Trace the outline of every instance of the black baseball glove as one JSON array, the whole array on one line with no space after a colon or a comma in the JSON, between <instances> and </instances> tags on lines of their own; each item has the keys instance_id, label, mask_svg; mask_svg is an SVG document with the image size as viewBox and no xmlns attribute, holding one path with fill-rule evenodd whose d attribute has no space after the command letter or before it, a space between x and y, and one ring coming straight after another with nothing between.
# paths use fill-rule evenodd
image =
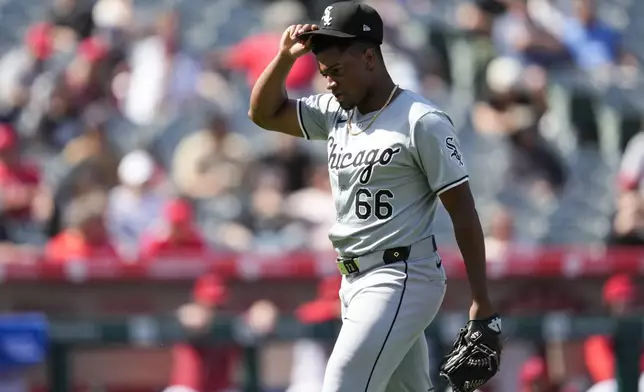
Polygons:
<instances>
[{"instance_id":1,"label":"black baseball glove","mask_svg":"<svg viewBox=\"0 0 644 392\"><path fill-rule=\"evenodd\" d=\"M446 378L454 392L472 392L486 383L499 371L502 348L500 339L501 331L501 319L499 315L495 315L486 320L470 320L465 327L460 330L458 338L450 352L443 359L439 367L439 375Z\"/></svg>"}]
</instances>

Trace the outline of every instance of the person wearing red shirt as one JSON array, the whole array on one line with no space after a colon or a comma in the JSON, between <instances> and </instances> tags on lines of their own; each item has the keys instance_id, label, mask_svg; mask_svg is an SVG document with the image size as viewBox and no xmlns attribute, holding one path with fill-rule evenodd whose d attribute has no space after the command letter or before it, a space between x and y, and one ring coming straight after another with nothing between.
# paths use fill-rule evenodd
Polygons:
<instances>
[{"instance_id":1,"label":"person wearing red shirt","mask_svg":"<svg viewBox=\"0 0 644 392\"><path fill-rule=\"evenodd\" d=\"M199 343L199 338L205 335L215 318L218 310L227 301L227 289L222 281L216 274L211 272L198 279L193 289L193 300L178 309L177 314L179 321L194 338L190 341L175 344L172 349L172 368L170 376L169 385L163 392L223 392L233 387L234 381L233 373L241 358L241 351L238 346L230 344L213 346ZM269 333L275 325L277 310L273 304L265 300L255 301L246 314L246 321L257 333Z\"/></svg>"},{"instance_id":2,"label":"person wearing red shirt","mask_svg":"<svg viewBox=\"0 0 644 392\"><path fill-rule=\"evenodd\" d=\"M161 225L154 228L151 232L144 235L141 243L140 256L142 260L150 260L166 256L193 256L197 257L202 256L207 247L203 238L195 226L193 219L193 213L192 208L187 201L180 199L170 201L165 205Z\"/></svg>"},{"instance_id":3,"label":"person wearing red shirt","mask_svg":"<svg viewBox=\"0 0 644 392\"><path fill-rule=\"evenodd\" d=\"M63 78L61 87L66 93L66 98L70 101L72 108L83 108L94 102L102 99L108 97L109 90L104 81L105 64L110 53L110 48L107 42L100 38L96 37L90 37L79 42L75 56L71 61L67 68Z\"/></svg>"},{"instance_id":4,"label":"person wearing red shirt","mask_svg":"<svg viewBox=\"0 0 644 392\"><path fill-rule=\"evenodd\" d=\"M203 346L189 342L183 342L174 345L172 349L172 368L170 378L170 385L164 392L184 391L189 392L218 392L224 390L232 385L232 371L239 352L233 347L214 347ZM227 291L222 281L212 272L198 279L193 289L193 301L180 307L176 313L180 322L191 334L199 335L205 331L211 324L214 318L216 308L225 302Z\"/></svg>"},{"instance_id":5,"label":"person wearing red shirt","mask_svg":"<svg viewBox=\"0 0 644 392\"><path fill-rule=\"evenodd\" d=\"M615 358L613 348L612 339L608 336L598 335L594 335L585 340L584 349L585 364L592 381L596 384L604 382L611 382L615 377ZM614 276L607 281L603 289L603 297L611 315L616 316L627 315L632 311L637 297L637 292L636 287L631 278L625 274L620 274ZM640 370L644 373L644 352L640 358Z\"/></svg>"},{"instance_id":6,"label":"person wearing red shirt","mask_svg":"<svg viewBox=\"0 0 644 392\"><path fill-rule=\"evenodd\" d=\"M13 127L10 124L0 123L0 205L5 216L9 218L20 219L29 219L31 216L31 209L32 203L38 191L40 180L40 174L37 166L29 164L23 160L17 147L18 143L18 137Z\"/></svg>"},{"instance_id":7,"label":"person wearing red shirt","mask_svg":"<svg viewBox=\"0 0 644 392\"><path fill-rule=\"evenodd\" d=\"M317 297L313 300L300 305L295 312L295 316L301 323L308 324L322 323L341 318L341 306L339 294L341 283L341 275L332 275L322 278L318 284L317 291Z\"/></svg>"},{"instance_id":8,"label":"person wearing red shirt","mask_svg":"<svg viewBox=\"0 0 644 392\"><path fill-rule=\"evenodd\" d=\"M50 240L45 249L45 256L47 261L53 263L64 263L68 261L80 260L92 262L103 260L114 261L118 259L116 252L109 240L105 226L103 216L105 209L105 196L100 193L89 193L75 200L68 206L64 216L66 226L65 230Z\"/></svg>"},{"instance_id":9,"label":"person wearing red shirt","mask_svg":"<svg viewBox=\"0 0 644 392\"><path fill-rule=\"evenodd\" d=\"M560 388L550 380L550 376L548 371L548 367L545 359L539 356L531 357L522 365L519 376L520 388L520 392L559 392Z\"/></svg>"},{"instance_id":10,"label":"person wearing red shirt","mask_svg":"<svg viewBox=\"0 0 644 392\"><path fill-rule=\"evenodd\" d=\"M222 57L223 67L231 70L245 73L249 87L253 86L266 67L272 60L274 56L274 48L278 47L283 32L289 25L298 23L305 18L306 11L300 2L291 0L281 0L273 2L264 9L262 23L265 28L263 32L251 35L225 51ZM318 72L318 67L315 57L311 54L297 58L286 80L286 88L291 91L306 90L310 86Z\"/></svg>"},{"instance_id":11,"label":"person wearing red shirt","mask_svg":"<svg viewBox=\"0 0 644 392\"><path fill-rule=\"evenodd\" d=\"M230 49L225 57L224 64L227 68L237 71L242 71L246 73L248 86L253 86L263 71L274 57L274 49L279 43L282 35L268 33L247 37L246 39ZM293 67L286 80L286 87L290 90L297 90L304 89L310 86L317 71L317 64L313 56L306 55L297 59Z\"/></svg>"}]
</instances>

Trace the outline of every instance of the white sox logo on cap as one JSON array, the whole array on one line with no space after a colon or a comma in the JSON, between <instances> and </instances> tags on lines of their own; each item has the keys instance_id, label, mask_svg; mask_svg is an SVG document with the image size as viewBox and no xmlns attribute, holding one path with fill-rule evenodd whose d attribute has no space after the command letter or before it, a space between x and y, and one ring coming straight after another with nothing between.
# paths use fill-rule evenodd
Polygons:
<instances>
[{"instance_id":1,"label":"white sox logo on cap","mask_svg":"<svg viewBox=\"0 0 644 392\"><path fill-rule=\"evenodd\" d=\"M298 35L303 38L310 36L324 36L345 39L359 39L369 41L381 45L383 40L383 23L381 18L375 9L367 5L357 1L340 1L326 6L320 19L319 29L307 31Z\"/></svg>"},{"instance_id":2,"label":"white sox logo on cap","mask_svg":"<svg viewBox=\"0 0 644 392\"><path fill-rule=\"evenodd\" d=\"M333 19L330 14L331 9L333 8L332 6L328 6L325 10L323 15L321 19L323 23L324 26L330 26L331 24L331 20Z\"/></svg>"}]
</instances>

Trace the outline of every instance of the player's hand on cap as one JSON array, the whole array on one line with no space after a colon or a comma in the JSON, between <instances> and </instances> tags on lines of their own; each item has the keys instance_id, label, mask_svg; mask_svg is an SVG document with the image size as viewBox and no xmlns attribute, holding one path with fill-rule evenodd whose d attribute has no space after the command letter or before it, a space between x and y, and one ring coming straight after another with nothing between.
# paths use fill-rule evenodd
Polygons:
<instances>
[{"instance_id":1,"label":"player's hand on cap","mask_svg":"<svg viewBox=\"0 0 644 392\"><path fill-rule=\"evenodd\" d=\"M299 35L305 32L311 31L320 29L317 25L311 24L299 24L297 25L292 25L286 29L282 36L280 44L280 53L287 55L292 58L295 59L302 56L311 51L311 37L306 38L308 39L299 38Z\"/></svg>"}]
</instances>

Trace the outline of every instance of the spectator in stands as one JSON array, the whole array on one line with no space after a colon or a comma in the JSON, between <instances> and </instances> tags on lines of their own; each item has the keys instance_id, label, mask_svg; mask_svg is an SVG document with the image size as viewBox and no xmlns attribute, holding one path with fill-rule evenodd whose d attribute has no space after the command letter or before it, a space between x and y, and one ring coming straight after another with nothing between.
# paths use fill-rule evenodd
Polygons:
<instances>
[{"instance_id":1,"label":"spectator in stands","mask_svg":"<svg viewBox=\"0 0 644 392\"><path fill-rule=\"evenodd\" d=\"M99 192L92 192L73 201L64 213L65 230L50 240L45 249L45 255L48 262L57 263L64 263L70 261L98 262L105 260L112 262L116 260L117 256L116 252L112 245L104 224L104 216L106 204L106 196Z\"/></svg>"},{"instance_id":2,"label":"spectator in stands","mask_svg":"<svg viewBox=\"0 0 644 392\"><path fill-rule=\"evenodd\" d=\"M592 70L620 63L636 65L637 61L632 55L624 53L621 48L621 37L617 31L600 20L596 15L595 0L574 0L574 16L567 19L563 30L562 39L567 49L571 54L574 61L579 68L586 70Z\"/></svg>"},{"instance_id":3,"label":"spectator in stands","mask_svg":"<svg viewBox=\"0 0 644 392\"><path fill-rule=\"evenodd\" d=\"M644 132L640 132L630 140L623 155L620 169L618 177L618 199L617 210L613 227L614 231L612 241L613 243L623 245L644 245Z\"/></svg>"},{"instance_id":4,"label":"spectator in stands","mask_svg":"<svg viewBox=\"0 0 644 392\"><path fill-rule=\"evenodd\" d=\"M330 355L332 347L328 342L313 339L303 338L294 342L290 385L285 392L316 392L321 391L326 364ZM339 320L342 312L342 306L338 295L341 283L341 276L335 274L322 278L318 284L317 297L313 300L300 305L295 312L296 318L303 324L321 324Z\"/></svg>"},{"instance_id":5,"label":"spectator in stands","mask_svg":"<svg viewBox=\"0 0 644 392\"><path fill-rule=\"evenodd\" d=\"M92 10L92 18L95 24L95 32L107 37L111 41L115 40L120 41L123 34L129 30L133 20L134 13L132 0L97 0Z\"/></svg>"},{"instance_id":6,"label":"spectator in stands","mask_svg":"<svg viewBox=\"0 0 644 392\"><path fill-rule=\"evenodd\" d=\"M519 377L520 388L518 392L558 392L560 391L559 387L550 380L547 364L544 358L536 356L529 359L522 365Z\"/></svg>"},{"instance_id":7,"label":"spectator in stands","mask_svg":"<svg viewBox=\"0 0 644 392\"><path fill-rule=\"evenodd\" d=\"M49 80L50 90L41 90L40 94L30 101L25 110L26 123L22 126L30 137L50 151L58 152L72 139L82 134L82 124L79 118L79 108L74 105L71 94L66 85L59 81Z\"/></svg>"},{"instance_id":8,"label":"spectator in stands","mask_svg":"<svg viewBox=\"0 0 644 392\"><path fill-rule=\"evenodd\" d=\"M266 252L292 250L305 246L306 234L301 225L290 218L285 209L285 196L280 179L269 172L264 172L250 195L249 207L240 217L236 223L253 234L250 246L253 251L262 251Z\"/></svg>"},{"instance_id":9,"label":"spectator in stands","mask_svg":"<svg viewBox=\"0 0 644 392\"><path fill-rule=\"evenodd\" d=\"M223 55L223 64L225 68L246 73L248 85L252 87L265 68L274 57L274 49L278 45L282 34L289 25L300 23L305 19L305 10L300 2L292 0L278 0L267 6L263 16L263 24L265 31L255 35L251 35L225 51ZM318 71L316 61L312 55L305 55L298 59L291 70L286 81L286 87L291 90L304 90L308 88Z\"/></svg>"},{"instance_id":10,"label":"spectator in stands","mask_svg":"<svg viewBox=\"0 0 644 392\"><path fill-rule=\"evenodd\" d=\"M64 229L63 219L64 211L73 200L89 193L98 191L106 193L110 190L100 172L97 168L86 162L73 167L70 171L63 174L62 178L58 178L53 182L54 186L50 194L44 192L36 199L34 207L34 212L37 216L38 220L44 224L44 234L48 237L54 237Z\"/></svg>"},{"instance_id":11,"label":"spectator in stands","mask_svg":"<svg viewBox=\"0 0 644 392\"><path fill-rule=\"evenodd\" d=\"M510 146L510 163L509 168L511 176L515 182L529 186L539 198L550 197L561 189L565 182L567 176L560 156L541 134L539 130L539 121L546 111L542 86L544 82L533 82L526 84L527 71L535 72L532 77L541 75L535 68L526 68L516 59L501 57L490 63L487 69L487 93L485 99L475 105L473 116L474 127L481 134L499 134L505 136Z\"/></svg>"},{"instance_id":12,"label":"spectator in stands","mask_svg":"<svg viewBox=\"0 0 644 392\"><path fill-rule=\"evenodd\" d=\"M215 273L208 273L197 280L193 290L193 300L179 308L177 312L178 320L189 333L190 337L188 342L176 344L172 349L172 369L168 386L163 392L224 392L233 388L235 368L240 358L239 348L231 344L209 345L206 340L213 322L220 314L225 315L224 309L228 298L227 289L221 279ZM275 325L277 314L277 309L271 302L260 300L251 305L245 315L247 324L256 335L260 336L271 333Z\"/></svg>"},{"instance_id":13,"label":"spectator in stands","mask_svg":"<svg viewBox=\"0 0 644 392\"><path fill-rule=\"evenodd\" d=\"M624 192L619 195L618 205L613 227L614 229L614 236L611 241L614 245L629 245L640 246L644 245L644 199L641 194L634 192Z\"/></svg>"},{"instance_id":14,"label":"spectator in stands","mask_svg":"<svg viewBox=\"0 0 644 392\"><path fill-rule=\"evenodd\" d=\"M135 26L133 22L134 12L134 8L132 0L98 0L95 4L92 10L92 15L95 25L93 36L97 37L104 41L110 48L108 55L104 62L106 73L104 80L105 90L110 92L110 97L115 104L115 87L119 83L115 81L114 76L128 69L128 59L130 46L129 42L135 35Z\"/></svg>"},{"instance_id":15,"label":"spectator in stands","mask_svg":"<svg viewBox=\"0 0 644 392\"><path fill-rule=\"evenodd\" d=\"M559 193L562 189L565 183L567 176L564 165L560 157L551 145L539 134L538 129L534 126L530 126L525 128L517 129L509 138L513 148L512 153L512 164L511 169L516 179L521 179L527 182L531 182L531 188L537 198L541 197L548 199Z\"/></svg>"},{"instance_id":16,"label":"spectator in stands","mask_svg":"<svg viewBox=\"0 0 644 392\"><path fill-rule=\"evenodd\" d=\"M225 302L227 294L223 282L214 274L210 273L198 279L193 290L193 301L181 306L176 313L179 321L193 337L189 342L175 344L172 349L172 355L173 367L170 375L169 386L164 392L186 391L193 392L216 392L223 391L233 386L233 368L239 355L238 349L228 346L213 348L198 344L199 337L205 336L214 319L217 308Z\"/></svg>"},{"instance_id":17,"label":"spectator in stands","mask_svg":"<svg viewBox=\"0 0 644 392\"><path fill-rule=\"evenodd\" d=\"M18 145L18 137L13 127L9 124L0 124L0 207L5 218L26 221L32 219L31 208L34 200L39 191L40 181L40 172L37 166L26 161L21 157Z\"/></svg>"},{"instance_id":18,"label":"spectator in stands","mask_svg":"<svg viewBox=\"0 0 644 392\"><path fill-rule=\"evenodd\" d=\"M206 249L206 245L194 222L192 207L186 199L175 199L167 202L164 207L162 221L153 226L148 232L143 234L140 252L140 258L145 261L151 261L165 256L184 259L194 257L203 257L204 253Z\"/></svg>"},{"instance_id":19,"label":"spectator in stands","mask_svg":"<svg viewBox=\"0 0 644 392\"><path fill-rule=\"evenodd\" d=\"M598 335L595 335L588 338L584 344L584 354L586 367L593 383L596 384L596 392L603 391L616 391L613 386L612 390L608 385L615 383L615 361L613 348L613 344L610 337ZM638 304L638 298L639 294L636 286L630 276L626 274L612 276L605 284L603 290L603 296L604 302L611 316L616 317L632 314L634 306ZM640 359L640 367L642 374L644 378L644 350ZM608 389L603 389L605 385Z\"/></svg>"},{"instance_id":20,"label":"spectator in stands","mask_svg":"<svg viewBox=\"0 0 644 392\"><path fill-rule=\"evenodd\" d=\"M638 191L644 195L644 131L641 131L630 140L623 155L619 175L619 184L620 190L625 192L632 191Z\"/></svg>"},{"instance_id":21,"label":"spectator in stands","mask_svg":"<svg viewBox=\"0 0 644 392\"><path fill-rule=\"evenodd\" d=\"M110 72L107 61L110 49L105 41L97 37L90 37L80 42L73 57L61 72L53 72L46 75L46 79L34 86L34 97L27 107L26 112L22 119L24 128L29 135L34 137L41 143L57 152L63 149L69 141L81 135L84 128L83 119L85 110L96 110L95 106L106 105L109 101L109 88Z\"/></svg>"},{"instance_id":22,"label":"spectator in stands","mask_svg":"<svg viewBox=\"0 0 644 392\"><path fill-rule=\"evenodd\" d=\"M249 144L244 136L230 131L225 116L217 114L211 117L205 129L184 137L174 151L172 165L172 174L174 182L180 192L193 198L199 199L216 197L230 192L240 187L244 178L244 171L249 159Z\"/></svg>"},{"instance_id":23,"label":"spectator in stands","mask_svg":"<svg viewBox=\"0 0 644 392\"><path fill-rule=\"evenodd\" d=\"M272 135L271 140L272 146L268 149L268 153L257 160L257 165L261 168L269 168L278 170L285 179L284 190L287 192L292 192L300 189L307 185L307 177L311 171L312 159L310 151L304 149L297 138L290 137L282 135ZM258 172L261 170L253 170L253 172Z\"/></svg>"},{"instance_id":24,"label":"spectator in stands","mask_svg":"<svg viewBox=\"0 0 644 392\"><path fill-rule=\"evenodd\" d=\"M485 88L485 71L489 62L495 58L497 54L491 40L494 23L495 18L505 13L507 9L507 5L504 1L492 0L475 0L459 4L456 14L456 23L458 27L468 34L468 40L476 50L473 52L474 56L472 66L474 89L474 97L480 97ZM442 49L445 63L445 68L460 60L450 55L449 48ZM457 83L461 80L462 75L450 75L450 84Z\"/></svg>"},{"instance_id":25,"label":"spectator in stands","mask_svg":"<svg viewBox=\"0 0 644 392\"><path fill-rule=\"evenodd\" d=\"M110 189L118 184L117 168L120 160L120 156L108 138L107 119L104 113L93 113L89 110L85 112L84 121L84 129L82 134L74 139L67 143L62 153L65 163L73 167L80 165L86 165L92 167L101 184ZM102 112L97 106L97 110Z\"/></svg>"},{"instance_id":26,"label":"spectator in stands","mask_svg":"<svg viewBox=\"0 0 644 392\"><path fill-rule=\"evenodd\" d=\"M143 38L133 43L129 59L130 71L125 71L116 77L123 85L116 88L115 94L119 100L123 112L128 119L138 125L149 125L175 114L195 99L198 77L200 73L200 66L194 59L182 50L179 39L179 14L174 11L167 11L157 17L154 34Z\"/></svg>"},{"instance_id":27,"label":"spectator in stands","mask_svg":"<svg viewBox=\"0 0 644 392\"><path fill-rule=\"evenodd\" d=\"M137 255L142 234L148 230L161 214L163 206L166 202L166 196L158 189L155 176L157 172L156 163L150 154L143 150L135 150L123 157L118 168L118 176L121 184L110 191L107 215L107 224L111 235L122 256L126 258L131 258Z\"/></svg>"},{"instance_id":28,"label":"spectator in stands","mask_svg":"<svg viewBox=\"0 0 644 392\"><path fill-rule=\"evenodd\" d=\"M336 214L334 204L332 197L328 174L328 169L326 165L320 165L314 167L308 178L310 182L308 186L292 193L288 197L285 201L285 209L291 218L304 223L306 228L306 232L309 233L307 241L307 248L316 251L328 251L333 249L328 238L328 233L330 229L335 223L335 218ZM316 208L311 208L311 206L316 206Z\"/></svg>"},{"instance_id":29,"label":"spectator in stands","mask_svg":"<svg viewBox=\"0 0 644 392\"><path fill-rule=\"evenodd\" d=\"M494 23L494 18L501 15L507 11L507 5L505 1L491 0L476 0L462 3L458 6L456 15L457 19L456 22L460 28L470 33L479 34L486 36L491 36Z\"/></svg>"},{"instance_id":30,"label":"spectator in stands","mask_svg":"<svg viewBox=\"0 0 644 392\"><path fill-rule=\"evenodd\" d=\"M567 54L563 45L559 40L529 17L526 0L509 0L507 12L495 20L492 33L492 38L499 55L516 59L525 65L534 64L546 67L557 65L567 59Z\"/></svg>"},{"instance_id":31,"label":"spectator in stands","mask_svg":"<svg viewBox=\"0 0 644 392\"><path fill-rule=\"evenodd\" d=\"M31 97L31 88L38 76L47 71L47 61L54 51L51 25L44 23L38 23L29 27L26 32L24 46L15 47L2 56L0 60L0 107L1 115L7 120L16 117L21 108L26 105Z\"/></svg>"},{"instance_id":32,"label":"spectator in stands","mask_svg":"<svg viewBox=\"0 0 644 392\"><path fill-rule=\"evenodd\" d=\"M75 0L54 0L49 13L49 20L56 26L55 35L58 46L64 49L70 49L78 42L89 37L92 33L94 28L94 24L91 11L91 7L87 2Z\"/></svg>"},{"instance_id":33,"label":"spectator in stands","mask_svg":"<svg viewBox=\"0 0 644 392\"><path fill-rule=\"evenodd\" d=\"M203 102L217 108L228 115L233 115L238 111L245 107L242 103L241 95L245 93L238 88L237 79L231 78L229 73L221 64L221 55L217 52L205 53L201 61L202 69L198 79L197 93L199 98L204 100Z\"/></svg>"},{"instance_id":34,"label":"spectator in stands","mask_svg":"<svg viewBox=\"0 0 644 392\"><path fill-rule=\"evenodd\" d=\"M109 98L109 81L111 76L106 61L110 52L110 48L107 42L101 38L93 36L83 40L79 43L76 55L68 66L62 81L69 94L67 98L72 100L74 105L79 111L95 102L100 102Z\"/></svg>"},{"instance_id":35,"label":"spectator in stands","mask_svg":"<svg viewBox=\"0 0 644 392\"><path fill-rule=\"evenodd\" d=\"M500 208L492 215L489 232L485 238L486 256L488 261L498 261L502 260L515 241L514 234L514 220L512 214L506 208Z\"/></svg>"},{"instance_id":36,"label":"spectator in stands","mask_svg":"<svg viewBox=\"0 0 644 392\"><path fill-rule=\"evenodd\" d=\"M62 152L61 171L60 175L50 175L49 181L54 184L51 194L40 195L34 207L34 211L38 216L38 220L46 224L46 233L49 238L61 232L61 213L72 200L88 192L97 191L107 192L119 183L117 171L120 160L120 156L108 138L107 122L106 113L101 110L89 110L84 112L84 130L82 134L68 143Z\"/></svg>"}]
</instances>

